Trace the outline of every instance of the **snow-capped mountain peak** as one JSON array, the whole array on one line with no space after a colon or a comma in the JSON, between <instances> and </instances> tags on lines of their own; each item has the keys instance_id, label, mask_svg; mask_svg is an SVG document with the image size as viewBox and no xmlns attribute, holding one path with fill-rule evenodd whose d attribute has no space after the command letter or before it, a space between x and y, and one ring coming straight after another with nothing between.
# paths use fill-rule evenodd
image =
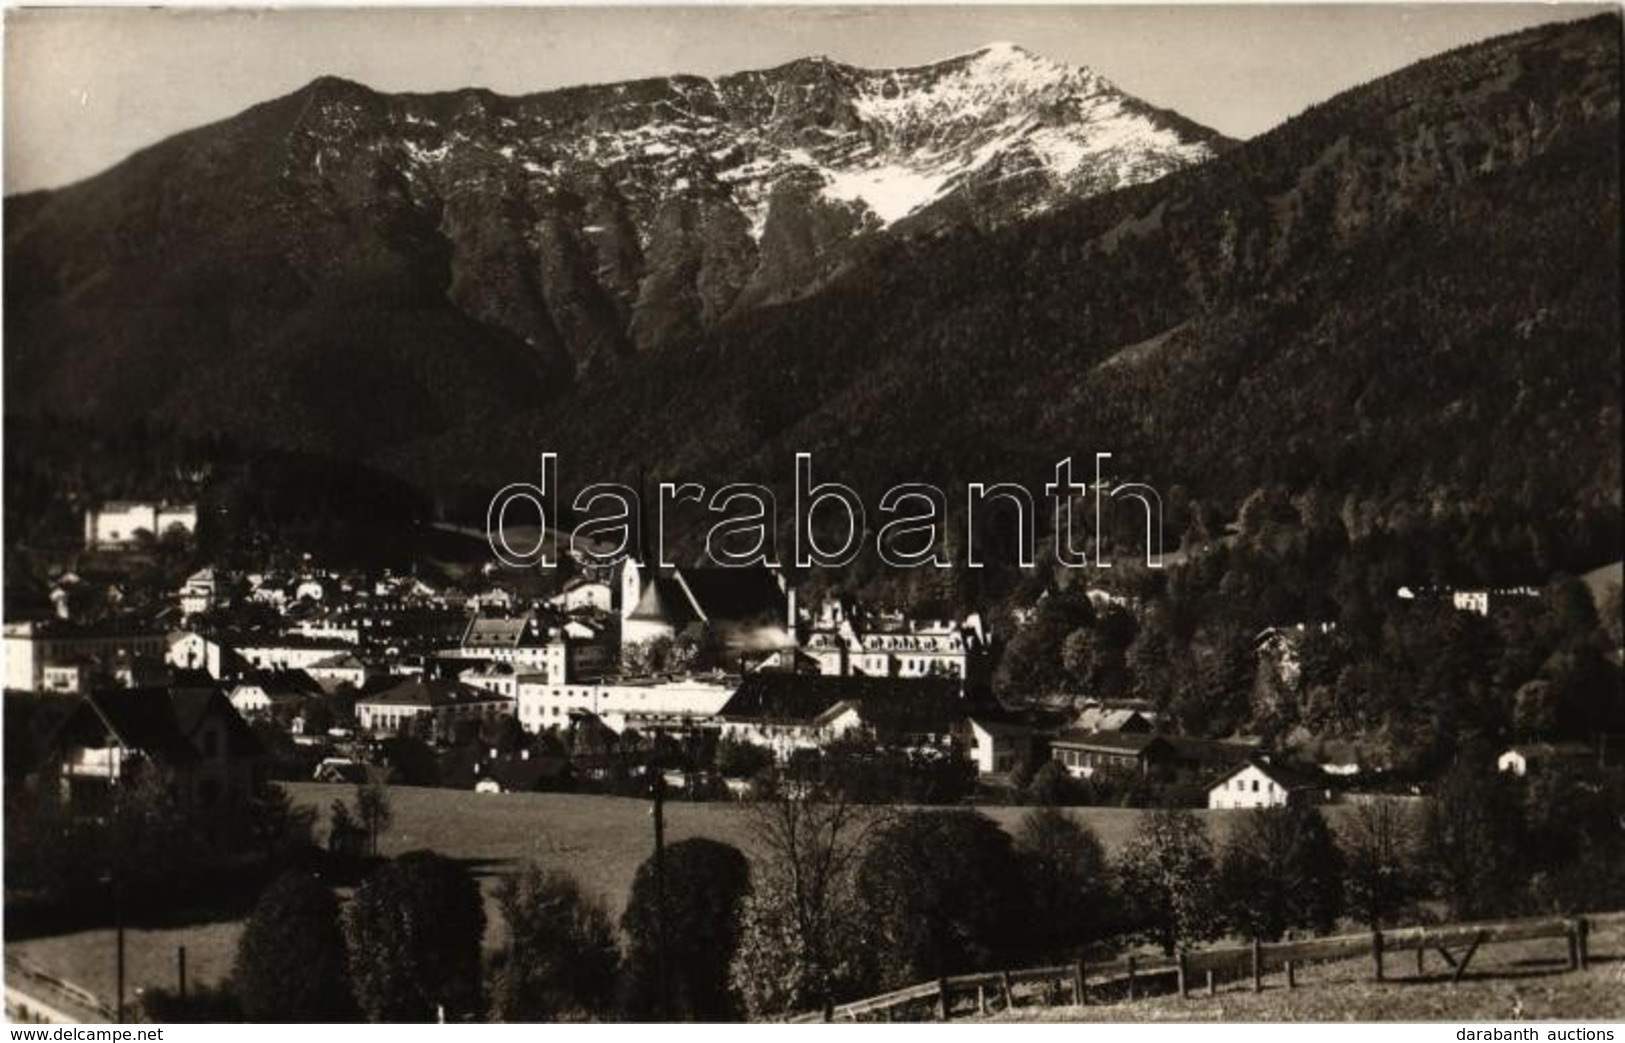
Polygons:
<instances>
[{"instance_id":1,"label":"snow-capped mountain peak","mask_svg":"<svg viewBox=\"0 0 1625 1043\"><path fill-rule=\"evenodd\" d=\"M283 176L330 190L340 183L359 198L383 185L441 223L487 221L489 212L527 215L511 245L481 239L479 248L583 258L594 286L571 292L605 296L614 308L635 313L650 295L669 295L697 313L689 325L702 328L745 302L801 291L837 266L847 243L888 229L949 223L1003 224L1078 198L1141 182L1207 159L1226 143L1219 135L1131 98L1089 68L1060 63L1003 41L925 66L869 70L822 58L713 78L686 76L578 88L510 98L473 90L437 95L378 95L356 85L319 82L306 89ZM479 289L501 313L488 318L511 329L534 325L527 293ZM649 273L669 269L702 273L698 290L665 287ZM630 333L637 344L663 339L633 318Z\"/></svg>"}]
</instances>

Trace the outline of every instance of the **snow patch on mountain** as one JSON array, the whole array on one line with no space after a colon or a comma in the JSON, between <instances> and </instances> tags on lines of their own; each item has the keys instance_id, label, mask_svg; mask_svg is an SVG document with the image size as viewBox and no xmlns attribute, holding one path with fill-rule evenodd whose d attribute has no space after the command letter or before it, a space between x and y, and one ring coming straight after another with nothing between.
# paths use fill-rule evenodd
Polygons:
<instances>
[{"instance_id":1,"label":"snow patch on mountain","mask_svg":"<svg viewBox=\"0 0 1625 1043\"><path fill-rule=\"evenodd\" d=\"M844 202L861 202L887 226L915 212L941 197L951 175L941 171L931 172L919 170L897 163L884 163L872 167L829 171L823 193L826 197Z\"/></svg>"}]
</instances>

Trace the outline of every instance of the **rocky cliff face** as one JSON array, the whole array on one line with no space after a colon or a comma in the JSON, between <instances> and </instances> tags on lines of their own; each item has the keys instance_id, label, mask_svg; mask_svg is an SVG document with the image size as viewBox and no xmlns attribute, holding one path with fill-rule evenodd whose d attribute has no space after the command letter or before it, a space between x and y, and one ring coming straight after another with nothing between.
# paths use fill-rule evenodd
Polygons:
<instances>
[{"instance_id":1,"label":"rocky cliff face","mask_svg":"<svg viewBox=\"0 0 1625 1043\"><path fill-rule=\"evenodd\" d=\"M385 189L413 213L432 215L450 250L452 299L468 314L502 328L578 369L612 350L641 350L697 334L740 308L807 291L841 262L853 240L896 226L967 220L993 226L1044 210L1060 201L1145 181L1208 158L1227 144L1215 134L1128 97L1088 69L1061 66L1006 43L915 70L865 70L816 58L715 80L681 77L509 99L471 91L434 97L383 97L339 81L313 84L290 135L284 183L363 204Z\"/></svg>"}]
</instances>

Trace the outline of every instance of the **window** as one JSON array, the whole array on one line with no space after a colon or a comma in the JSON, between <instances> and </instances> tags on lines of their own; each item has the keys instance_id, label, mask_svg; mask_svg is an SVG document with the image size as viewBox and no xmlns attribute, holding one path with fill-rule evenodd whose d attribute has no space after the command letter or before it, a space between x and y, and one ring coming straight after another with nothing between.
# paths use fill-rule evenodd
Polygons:
<instances>
[{"instance_id":1,"label":"window","mask_svg":"<svg viewBox=\"0 0 1625 1043\"><path fill-rule=\"evenodd\" d=\"M1251 781L1251 791L1255 793L1259 792L1259 784L1257 779Z\"/></svg>"}]
</instances>

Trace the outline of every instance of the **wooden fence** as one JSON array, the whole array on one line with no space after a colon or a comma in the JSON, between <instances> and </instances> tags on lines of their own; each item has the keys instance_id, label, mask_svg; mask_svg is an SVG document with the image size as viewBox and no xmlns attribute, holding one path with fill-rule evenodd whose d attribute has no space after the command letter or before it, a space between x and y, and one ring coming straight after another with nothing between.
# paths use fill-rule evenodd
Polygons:
<instances>
[{"instance_id":1,"label":"wooden fence","mask_svg":"<svg viewBox=\"0 0 1625 1043\"><path fill-rule=\"evenodd\" d=\"M1085 962L946 977L789 1019L794 1022L873 1019L892 1021L926 1016L948 1021L960 1005L973 1001L976 1013L1012 1009L1023 997L1050 1004L1066 1001L1081 1006L1100 999L1121 997L1132 1000L1143 994L1176 992L1183 998L1199 988L1213 995L1219 982L1250 978L1255 991L1262 990L1265 976L1284 973L1287 988L1297 988L1297 971L1306 964L1370 958L1375 980L1385 981L1391 961L1402 953L1414 953L1415 972L1423 974L1428 951L1436 952L1456 981L1460 980L1477 951L1485 945L1544 939L1563 940L1569 969L1584 969L1589 961L1589 935L1600 928L1625 927L1625 911L1568 918L1543 918L1421 927L1187 951L1173 957L1148 959L1129 956L1109 961Z\"/></svg>"}]
</instances>

